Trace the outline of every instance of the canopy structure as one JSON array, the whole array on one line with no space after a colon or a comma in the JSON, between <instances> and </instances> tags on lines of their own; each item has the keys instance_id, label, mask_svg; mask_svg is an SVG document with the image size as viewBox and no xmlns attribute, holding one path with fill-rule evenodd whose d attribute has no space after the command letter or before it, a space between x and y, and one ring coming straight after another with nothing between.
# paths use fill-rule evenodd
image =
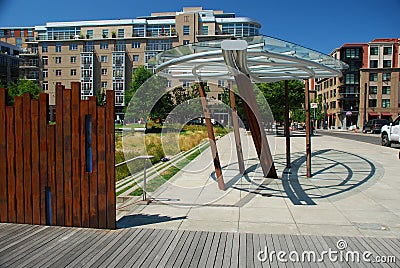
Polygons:
<instances>
[{"instance_id":1,"label":"canopy structure","mask_svg":"<svg viewBox=\"0 0 400 268\"><path fill-rule=\"evenodd\" d=\"M266 36L253 36L239 39L242 53L239 64L243 71L247 72L253 82L271 82L285 80L316 78L324 78L336 76L341 76L341 70L347 68L347 64L322 53L285 41ZM223 51L225 46L229 46L229 40L213 40L180 46L160 53L155 57L158 66L157 71L163 71L163 75L171 78L182 79L196 79L200 77L203 79L215 78L216 79L233 79L231 71L225 60Z\"/></svg>"},{"instance_id":2,"label":"canopy structure","mask_svg":"<svg viewBox=\"0 0 400 268\"><path fill-rule=\"evenodd\" d=\"M210 80L235 80L237 87L237 93L242 100L244 110L262 169L264 177L277 178L277 174L269 146L252 82L272 82L284 80L307 80L311 78L326 78L343 75L340 71L348 67L345 63L321 53L289 42L266 36L253 36L238 39L218 40L202 42L180 46L160 53L154 58L158 74L172 80L199 81L199 91L209 136L215 172L220 190L225 188L223 177L214 136L205 92L201 81ZM245 173L239 130L237 120L236 107L233 89L230 89L230 96L237 153L240 175ZM306 125L308 129L306 137L307 169L307 176L311 178L311 151L308 83L306 81L306 115L308 113ZM288 119L285 125L288 127ZM287 127L287 137L289 132ZM288 109L286 117L288 118Z\"/></svg>"}]
</instances>

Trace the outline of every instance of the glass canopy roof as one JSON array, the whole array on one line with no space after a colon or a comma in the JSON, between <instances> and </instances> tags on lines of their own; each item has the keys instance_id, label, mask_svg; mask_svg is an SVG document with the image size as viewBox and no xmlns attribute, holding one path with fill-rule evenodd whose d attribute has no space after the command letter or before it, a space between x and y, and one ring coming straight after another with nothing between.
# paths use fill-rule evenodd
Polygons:
<instances>
[{"instance_id":1,"label":"glass canopy roof","mask_svg":"<svg viewBox=\"0 0 400 268\"><path fill-rule=\"evenodd\" d=\"M324 78L342 75L341 70L348 68L348 65L332 57L310 49L289 42L266 36L254 36L236 39L241 41L245 46L241 57L237 54L232 54L236 63L230 63L226 62L226 54L222 48L226 40L218 40L202 42L180 46L157 54L153 60L153 64L158 64L157 73L170 79L189 80L197 80L220 79L229 80L233 79L234 69L239 69L249 75L254 82L271 82L283 80L318 78ZM241 68L232 65L237 63L241 62Z\"/></svg>"}]
</instances>

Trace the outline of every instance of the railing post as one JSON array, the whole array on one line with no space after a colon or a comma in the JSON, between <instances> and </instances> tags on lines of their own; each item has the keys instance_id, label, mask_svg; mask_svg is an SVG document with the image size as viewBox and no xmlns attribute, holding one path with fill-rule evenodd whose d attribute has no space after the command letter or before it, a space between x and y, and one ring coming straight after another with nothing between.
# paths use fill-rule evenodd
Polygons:
<instances>
[{"instance_id":1,"label":"railing post","mask_svg":"<svg viewBox=\"0 0 400 268\"><path fill-rule=\"evenodd\" d=\"M147 200L146 187L146 159L144 159L144 171L143 186L143 201L146 201Z\"/></svg>"}]
</instances>

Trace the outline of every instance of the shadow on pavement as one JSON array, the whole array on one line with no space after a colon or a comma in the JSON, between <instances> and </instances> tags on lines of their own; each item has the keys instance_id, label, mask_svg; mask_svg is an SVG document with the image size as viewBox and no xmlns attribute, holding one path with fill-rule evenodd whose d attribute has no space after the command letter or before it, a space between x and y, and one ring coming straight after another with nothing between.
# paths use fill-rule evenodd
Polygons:
<instances>
[{"instance_id":1,"label":"shadow on pavement","mask_svg":"<svg viewBox=\"0 0 400 268\"><path fill-rule=\"evenodd\" d=\"M133 215L128 215L123 217L118 221L117 222L117 228L120 229L124 228L128 228L150 224L166 222L180 220L182 220L187 218L186 216L182 217L178 217L160 216L160 214L148 215L150 214L135 214Z\"/></svg>"}]
</instances>

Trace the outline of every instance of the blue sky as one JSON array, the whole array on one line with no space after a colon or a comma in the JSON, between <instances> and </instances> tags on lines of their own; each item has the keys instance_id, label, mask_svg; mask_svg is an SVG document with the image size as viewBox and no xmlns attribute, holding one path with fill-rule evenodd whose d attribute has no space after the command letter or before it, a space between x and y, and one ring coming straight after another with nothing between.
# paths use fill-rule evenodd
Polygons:
<instances>
[{"instance_id":1,"label":"blue sky","mask_svg":"<svg viewBox=\"0 0 400 268\"><path fill-rule=\"evenodd\" d=\"M400 0L341 0L329 1L317 0L291 1L245 0L241 1L235 0L148 0L144 1L136 0L124 1L116 0L112 1L108 0L85 0L53 1L37 0L30 1L22 0L0 0L0 26L28 26L43 25L47 22L54 21L62 21L129 18L134 18L138 16L148 16L151 12L172 11L178 11L186 6L202 6L206 9L221 9L227 12L234 12L238 16L255 17L262 25L261 33L305 46L327 54L344 43L351 43L368 42L375 38L392 37L400 38L400 25L399 21L400 9Z\"/></svg>"}]
</instances>

